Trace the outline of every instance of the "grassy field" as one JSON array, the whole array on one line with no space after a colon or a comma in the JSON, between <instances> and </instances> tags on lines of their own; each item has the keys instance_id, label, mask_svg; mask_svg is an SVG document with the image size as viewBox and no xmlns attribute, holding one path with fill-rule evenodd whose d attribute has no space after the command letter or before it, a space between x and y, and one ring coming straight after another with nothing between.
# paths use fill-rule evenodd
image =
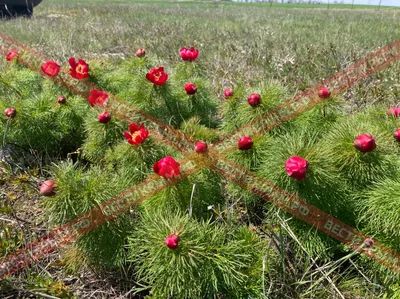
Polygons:
<instances>
[{"instance_id":1,"label":"grassy field","mask_svg":"<svg viewBox=\"0 0 400 299\"><path fill-rule=\"evenodd\" d=\"M332 9L399 9L399 7L391 6L365 5L337 4L330 3L329 6L327 3L317 4L309 4L305 3L301 4L293 3L279 3L257 2L258 1L250 2L241 2L237 1L235 2L220 0L215 1L211 0L201 1L169 0L162 1L160 0L114 0L113 3L145 3L160 4L167 3L190 4L220 5L243 6L247 7L252 6L267 6L271 8L309 8ZM70 1L62 0L49 0L46 2L61 3L80 3L97 2L95 3L110 2L105 0L91 0L84 2L81 0L74 0Z\"/></svg>"},{"instance_id":2,"label":"grassy field","mask_svg":"<svg viewBox=\"0 0 400 299\"><path fill-rule=\"evenodd\" d=\"M34 17L29 20L19 19L1 23L0 30L38 49L50 57L65 61L73 55L88 58L121 58L133 55L137 48L144 47L150 55L156 55L162 63L166 65L179 59L176 54L182 46L195 46L200 49L202 61L205 65L214 86L221 86L238 78L250 84L262 80L278 80L292 92L309 86L341 69L353 61L364 56L374 49L398 38L400 34L400 29L392 26L400 19L400 10L345 10L269 8L269 5L237 3L233 4L162 2L115 1L111 4L107 1L100 0L80 1L64 1L50 0L37 7Z\"/></svg>"},{"instance_id":3,"label":"grassy field","mask_svg":"<svg viewBox=\"0 0 400 299\"><path fill-rule=\"evenodd\" d=\"M249 5L247 4L256 5L267 5L272 8L299 8L332 9L375 9L373 10L382 9L398 9L399 7L384 6L370 5L362 5L340 4L334 4L330 3L329 6L327 3L317 4L309 4L305 3L301 4L293 3L257 3L245 3L239 2L233 4L238 5Z\"/></svg>"},{"instance_id":4,"label":"grassy field","mask_svg":"<svg viewBox=\"0 0 400 299\"><path fill-rule=\"evenodd\" d=\"M45 0L36 8L32 19L19 18L0 22L0 31L7 34L49 57L65 65L70 57L80 57L98 67L100 61L104 61L115 70L127 69L126 64L139 48L145 48L147 55L169 70L177 70L174 66L180 61L179 50L183 47L195 46L201 52L198 61L205 73L205 78L210 82L212 97L223 101L223 89L244 85L242 90L248 90L272 83L283 87L284 98L289 98L298 92L320 82L379 48L400 38L400 12L398 8L362 6L338 5L319 5L278 4L242 3L226 3L191 1L79 0ZM72 289L84 298L119 298L129 298L130 280L120 281L111 274L105 280L98 280L97 272L85 267L81 278L69 278L56 267L61 264L56 253L34 270L42 274L49 270L52 275L52 283L21 274L15 284L20 287L38 290L61 289L62 298L73 298L66 286L57 282L73 284ZM360 111L367 106L387 107L398 103L400 95L400 64L396 63L387 69L364 80L337 97L339 110L347 112ZM345 296L337 297L336 291L330 291L330 297L311 294L299 298L365 298L366 293L377 286L376 294L385 294L385 282L372 279L375 273L367 272L368 278L364 281L363 271L358 269L340 282ZM275 298L297 298L295 294L301 294L303 277L291 280L291 267L280 272L271 274L271 286L275 291ZM29 210L29 222L24 226L43 234L47 230L46 216L41 212L42 208L37 190L31 190L22 209ZM27 80L15 75L25 86L36 77L26 71ZM135 94L136 86L128 87L124 86L126 94ZM73 99L82 110L88 109L80 99ZM81 258L80 252L73 252L67 259ZM108 79L119 76L118 71L110 71ZM95 115L92 122L93 132L98 124ZM304 263L306 271L319 271ZM0 93L6 97L8 90L1 86ZM3 183L17 189L15 181ZM38 115L47 113L44 103ZM367 286L358 294L353 289ZM36 103L34 98L30 103L34 109ZM0 67L6 69L5 62L0 62ZM138 58L131 65L139 66ZM129 71L123 72L123 76L129 77ZM272 153L269 162L275 162ZM267 164L265 172L270 173ZM3 290L0 283L0 297ZM102 184L108 186L106 179Z\"/></svg>"}]
</instances>

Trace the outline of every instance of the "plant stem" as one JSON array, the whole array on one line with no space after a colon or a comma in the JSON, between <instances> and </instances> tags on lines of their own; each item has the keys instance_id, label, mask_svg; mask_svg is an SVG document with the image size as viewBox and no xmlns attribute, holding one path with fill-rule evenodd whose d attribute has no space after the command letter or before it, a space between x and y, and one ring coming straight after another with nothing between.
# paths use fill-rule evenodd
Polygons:
<instances>
[{"instance_id":1,"label":"plant stem","mask_svg":"<svg viewBox=\"0 0 400 299\"><path fill-rule=\"evenodd\" d=\"M3 149L5 146L5 141L9 125L10 120L11 118L9 117L6 123L6 126L5 131L3 135Z\"/></svg>"}]
</instances>

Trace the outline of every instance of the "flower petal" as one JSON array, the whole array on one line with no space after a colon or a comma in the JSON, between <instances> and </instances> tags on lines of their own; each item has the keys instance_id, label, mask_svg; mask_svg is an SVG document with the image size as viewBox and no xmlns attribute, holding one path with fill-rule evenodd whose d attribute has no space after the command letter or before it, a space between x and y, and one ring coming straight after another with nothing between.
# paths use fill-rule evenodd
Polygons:
<instances>
[{"instance_id":1,"label":"flower petal","mask_svg":"<svg viewBox=\"0 0 400 299\"><path fill-rule=\"evenodd\" d=\"M75 68L77 63L76 62L75 58L71 57L69 60L69 63L72 68Z\"/></svg>"},{"instance_id":2,"label":"flower petal","mask_svg":"<svg viewBox=\"0 0 400 299\"><path fill-rule=\"evenodd\" d=\"M123 133L124 137L128 140L131 140L132 138L131 134L129 132L125 131Z\"/></svg>"},{"instance_id":3,"label":"flower petal","mask_svg":"<svg viewBox=\"0 0 400 299\"><path fill-rule=\"evenodd\" d=\"M139 130L141 128L136 124L130 124L129 126L129 130L131 134L132 134Z\"/></svg>"}]
</instances>

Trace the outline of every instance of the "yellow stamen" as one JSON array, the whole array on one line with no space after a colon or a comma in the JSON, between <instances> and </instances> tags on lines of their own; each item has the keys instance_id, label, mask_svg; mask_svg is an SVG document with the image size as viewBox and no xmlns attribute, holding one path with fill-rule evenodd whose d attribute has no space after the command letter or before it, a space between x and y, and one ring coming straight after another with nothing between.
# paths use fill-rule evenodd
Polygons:
<instances>
[{"instance_id":1,"label":"yellow stamen","mask_svg":"<svg viewBox=\"0 0 400 299\"><path fill-rule=\"evenodd\" d=\"M84 74L86 73L83 71L84 66L80 64L76 67L76 72L83 75Z\"/></svg>"},{"instance_id":2,"label":"yellow stamen","mask_svg":"<svg viewBox=\"0 0 400 299\"><path fill-rule=\"evenodd\" d=\"M137 131L133 133L131 133L132 139L133 140L142 133L141 132L139 129L138 131Z\"/></svg>"},{"instance_id":3,"label":"yellow stamen","mask_svg":"<svg viewBox=\"0 0 400 299\"><path fill-rule=\"evenodd\" d=\"M154 74L154 76L156 79L158 81L162 75L161 72L156 72L158 73Z\"/></svg>"}]
</instances>

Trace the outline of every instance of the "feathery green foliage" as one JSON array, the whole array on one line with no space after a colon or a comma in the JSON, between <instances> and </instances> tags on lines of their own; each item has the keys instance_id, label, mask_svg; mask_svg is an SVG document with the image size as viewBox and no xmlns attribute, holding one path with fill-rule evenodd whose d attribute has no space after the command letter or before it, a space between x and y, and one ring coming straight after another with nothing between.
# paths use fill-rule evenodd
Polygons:
<instances>
[{"instance_id":1,"label":"feathery green foliage","mask_svg":"<svg viewBox=\"0 0 400 299\"><path fill-rule=\"evenodd\" d=\"M142 214L141 222L129 240L129 249L131 260L136 264L138 280L145 283L151 288L151 294L156 298L170 297L177 298L197 298L202 297L217 298L219 294L224 294L233 298L241 298L245 295L251 296L254 281L251 276L254 271L260 272L260 254L258 250L261 244L257 237L245 227L230 227L224 224L209 220L199 222L177 211L173 213L146 213ZM173 232L179 235L179 248L170 250L164 243L164 239Z\"/></svg>"},{"instance_id":2,"label":"feathery green foliage","mask_svg":"<svg viewBox=\"0 0 400 299\"><path fill-rule=\"evenodd\" d=\"M358 203L360 210L360 216L359 220L365 225L369 232L385 239L386 242L390 242L397 250L400 249L400 217L399 213L400 205L400 181L397 176L396 178L389 178L376 183L371 189L367 190Z\"/></svg>"},{"instance_id":3,"label":"feathery green foliage","mask_svg":"<svg viewBox=\"0 0 400 299\"><path fill-rule=\"evenodd\" d=\"M57 195L54 197L46 198L45 203L49 221L53 225L62 225L75 218L90 211L97 206L121 192L121 186L118 177L105 173L104 170L97 166L93 166L88 169L86 169L70 162L64 162L54 167L57 185ZM76 242L77 248L83 252L88 260L88 263L99 268L105 267L122 266L125 260L125 253L123 249L127 235L132 228L134 220L128 211L119 217L114 221L106 223L92 231L81 237Z\"/></svg>"},{"instance_id":4,"label":"feathery green foliage","mask_svg":"<svg viewBox=\"0 0 400 299\"><path fill-rule=\"evenodd\" d=\"M136 283L156 298L220 298L262 298L268 291L272 298L281 298L282 294L298 297L328 297L337 292L333 284L350 296L363 296L375 287L364 282L375 277L380 290L373 294L396 294L398 279L369 260L348 251L347 247L295 219L280 219L287 215L266 201L230 182L208 169L201 170L145 200L139 207L133 207L112 221L106 223L78 239L65 259L67 271L94 268L101 274L118 268L123 274L134 268ZM391 136L399 121L385 115L385 107L381 105L356 113L342 107L341 97L337 96L319 105L295 119L260 136L252 136L255 145L248 151L234 150L226 156L285 190L290 192L350 225L357 225L378 240L397 249L399 239L398 190L398 145ZM99 123L96 116L104 110L89 105L86 99L71 94L51 82L13 62L5 66L0 81L0 108L17 107L17 117L1 121L0 133L4 134L6 142L28 148L55 164L45 169L57 183L56 196L43 200L50 225L61 225L88 211L154 174L153 165L167 155L179 160L183 155L158 141L152 134L141 144L129 145L123 134L130 124L113 116L108 124ZM204 66L198 62L182 62L164 67L170 78L164 85L158 86L146 80L146 72L165 63L153 57L133 58L113 62L98 60L90 61L91 81L107 92L112 92L133 107L140 109L176 128L180 128L194 139L211 142L257 118L284 102L289 91L274 80L263 83L237 80L229 85L234 87L234 96L219 102L215 95L222 94L221 90L215 90ZM299 156L310 162L305 180L298 181L288 176L284 164L291 156ZM371 133L376 139L377 149L364 155L354 148L354 138L363 133ZM172 251L164 243L164 239L173 232L180 236L179 247ZM246 101L250 93L261 93L260 106L252 107ZM194 95L187 95L183 87L188 82L196 84L198 92ZM67 96L67 104L60 105L56 101L59 95ZM350 258L367 273L358 273ZM362 290L350 290L349 283L355 283ZM69 158L75 150L74 162ZM330 273L324 275L321 266Z\"/></svg>"}]
</instances>

